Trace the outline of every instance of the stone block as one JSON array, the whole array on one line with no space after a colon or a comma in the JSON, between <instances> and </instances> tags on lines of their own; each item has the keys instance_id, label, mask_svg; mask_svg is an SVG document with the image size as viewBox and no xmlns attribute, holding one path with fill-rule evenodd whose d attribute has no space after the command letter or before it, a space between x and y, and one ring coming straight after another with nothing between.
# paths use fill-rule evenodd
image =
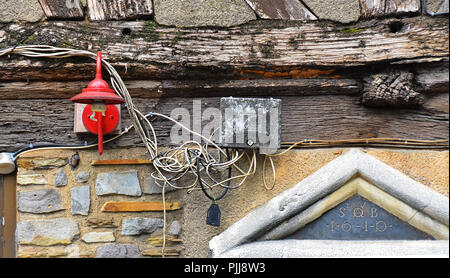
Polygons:
<instances>
[{"instance_id":1,"label":"stone block","mask_svg":"<svg viewBox=\"0 0 450 278\"><path fill-rule=\"evenodd\" d=\"M254 12L244 0L223 0L219 1L215 0L155 0L154 3L155 15L155 19L159 24L164 25L182 27L216 26L225 27L240 25L257 18Z\"/></svg>"},{"instance_id":2,"label":"stone block","mask_svg":"<svg viewBox=\"0 0 450 278\"><path fill-rule=\"evenodd\" d=\"M67 176L64 169L62 167L55 177L54 181L54 185L57 187L61 187L67 185Z\"/></svg>"},{"instance_id":3,"label":"stone block","mask_svg":"<svg viewBox=\"0 0 450 278\"><path fill-rule=\"evenodd\" d=\"M17 184L22 185L43 185L47 184L47 182L43 174L19 174L17 177Z\"/></svg>"},{"instance_id":4,"label":"stone block","mask_svg":"<svg viewBox=\"0 0 450 278\"><path fill-rule=\"evenodd\" d=\"M106 244L108 245L101 246L97 248L97 253L96 257L99 258L140 258L141 256L139 248L137 245L129 244Z\"/></svg>"},{"instance_id":5,"label":"stone block","mask_svg":"<svg viewBox=\"0 0 450 278\"><path fill-rule=\"evenodd\" d=\"M89 172L79 172L76 176L76 180L77 182L84 183L88 182L90 176Z\"/></svg>"},{"instance_id":6,"label":"stone block","mask_svg":"<svg viewBox=\"0 0 450 278\"><path fill-rule=\"evenodd\" d=\"M61 244L66 245L71 244L73 239L80 233L77 223L73 219L65 218L58 218L56 219L34 220L25 220L18 223L17 228L17 242L20 244L29 245L49 246Z\"/></svg>"},{"instance_id":7,"label":"stone block","mask_svg":"<svg viewBox=\"0 0 450 278\"><path fill-rule=\"evenodd\" d=\"M154 178L153 178L149 175L144 177L144 183L142 189L143 193L146 194L162 194L162 187L157 184ZM174 191L177 189L174 187L170 186L166 186L165 189L165 193ZM177 185L176 181L175 183L175 187Z\"/></svg>"},{"instance_id":8,"label":"stone block","mask_svg":"<svg viewBox=\"0 0 450 278\"><path fill-rule=\"evenodd\" d=\"M39 0L0 0L0 22L17 22L21 21L30 22L38 22L44 17L44 13L38 1Z\"/></svg>"},{"instance_id":9,"label":"stone block","mask_svg":"<svg viewBox=\"0 0 450 278\"><path fill-rule=\"evenodd\" d=\"M162 254L161 249L146 249L142 251L142 255L146 256L157 257L162 257ZM181 251L180 248L169 248L164 250L164 255L165 257L170 256L179 256Z\"/></svg>"},{"instance_id":10,"label":"stone block","mask_svg":"<svg viewBox=\"0 0 450 278\"><path fill-rule=\"evenodd\" d=\"M169 235L173 235L177 236L181 233L182 227L181 223L178 221L176 220L172 222L169 228L169 232L168 230Z\"/></svg>"},{"instance_id":11,"label":"stone block","mask_svg":"<svg viewBox=\"0 0 450 278\"><path fill-rule=\"evenodd\" d=\"M96 194L100 196L103 195L116 194L120 195L137 196L141 196L142 193L137 173L134 169L133 171L124 172L120 173L113 172L109 173L101 173L97 175L95 190Z\"/></svg>"},{"instance_id":12,"label":"stone block","mask_svg":"<svg viewBox=\"0 0 450 278\"><path fill-rule=\"evenodd\" d=\"M71 211L73 215L87 215L89 214L90 204L90 187L88 184L87 186L83 186L75 187L71 189Z\"/></svg>"},{"instance_id":13,"label":"stone block","mask_svg":"<svg viewBox=\"0 0 450 278\"><path fill-rule=\"evenodd\" d=\"M162 247L165 240L165 246L170 246L177 245L181 243L182 243L182 239L176 238L178 237L171 235L169 235L165 237L165 239L161 236L151 237L147 240L152 246L158 247Z\"/></svg>"},{"instance_id":14,"label":"stone block","mask_svg":"<svg viewBox=\"0 0 450 278\"><path fill-rule=\"evenodd\" d=\"M164 223L162 219L154 218L126 218L128 219L123 219L122 224L122 229L121 234L124 235L134 235L147 234L152 233L158 229L163 228Z\"/></svg>"},{"instance_id":15,"label":"stone block","mask_svg":"<svg viewBox=\"0 0 450 278\"><path fill-rule=\"evenodd\" d=\"M79 247L74 245L62 246L47 247L31 246L25 246L21 245L18 249L17 256L19 258L78 258L82 257L82 253L80 253Z\"/></svg>"},{"instance_id":16,"label":"stone block","mask_svg":"<svg viewBox=\"0 0 450 278\"><path fill-rule=\"evenodd\" d=\"M30 170L39 169L49 169L58 168L66 165L68 162L67 160L59 158L24 158L18 160L17 163L19 167Z\"/></svg>"},{"instance_id":17,"label":"stone block","mask_svg":"<svg viewBox=\"0 0 450 278\"><path fill-rule=\"evenodd\" d=\"M115 240L115 238L113 232L91 232L83 235L81 239L83 241L86 243L91 243L110 242L114 242Z\"/></svg>"},{"instance_id":18,"label":"stone block","mask_svg":"<svg viewBox=\"0 0 450 278\"><path fill-rule=\"evenodd\" d=\"M23 192L18 192L18 210L21 212L35 213L37 214L44 213L48 213L57 211L64 210L62 205L60 196L59 191L52 189L46 189L42 190L39 190Z\"/></svg>"},{"instance_id":19,"label":"stone block","mask_svg":"<svg viewBox=\"0 0 450 278\"><path fill-rule=\"evenodd\" d=\"M86 223L86 225L95 229L98 228L116 228L117 226L115 223L113 218L99 218L93 217L95 218L89 218Z\"/></svg>"},{"instance_id":20,"label":"stone block","mask_svg":"<svg viewBox=\"0 0 450 278\"><path fill-rule=\"evenodd\" d=\"M19 248L17 255L18 258L55 258L64 257L68 256L66 250L62 247L55 247L51 249L47 247L43 248L43 247L28 246L24 246L24 247Z\"/></svg>"}]
</instances>

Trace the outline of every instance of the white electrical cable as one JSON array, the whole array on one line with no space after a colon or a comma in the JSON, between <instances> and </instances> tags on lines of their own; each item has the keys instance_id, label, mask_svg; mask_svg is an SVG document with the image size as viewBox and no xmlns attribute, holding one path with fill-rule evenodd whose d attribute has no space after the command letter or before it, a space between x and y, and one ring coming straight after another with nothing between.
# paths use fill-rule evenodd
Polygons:
<instances>
[{"instance_id":1,"label":"white electrical cable","mask_svg":"<svg viewBox=\"0 0 450 278\"><path fill-rule=\"evenodd\" d=\"M111 79L111 84L116 93L123 97L132 122L132 126L148 151L156 171L152 175L156 180L158 185L162 187L161 183L176 188L192 189L197 184L199 178L196 173L196 158L191 157L194 151L198 152L205 166L201 169L208 177L212 177L211 172L222 172L232 167L240 171L240 175L210 184L205 179L204 184L211 188L218 185L224 186L227 181L238 179L243 179L238 185L229 188L235 188L241 185L249 175L253 174L256 167L256 154L254 154L248 170L244 171L235 164L245 155L249 156L243 151L240 155L237 150L233 150L233 155L225 161L221 161L221 157L226 157L226 152L222 149L210 139L203 136L186 127L177 121L169 117L159 113L154 112L146 115L137 109L127 89L120 76L112 65L108 62L102 59L102 62L110 75ZM201 138L206 142L204 145L194 141L186 142L180 146L161 153L158 147L157 135L148 117L160 117L179 125L184 129ZM22 46L12 47L0 50L0 56L13 54L35 58L52 58L85 57L96 59L97 55L89 51L72 49L41 45L26 45ZM188 174L193 175L195 180L193 184L186 186L177 186L172 182L180 179ZM212 146L219 154L218 160L210 151L209 146ZM79 149L95 147L96 144L77 148ZM116 137L106 141L105 143L113 140L124 134L122 133ZM23 153L29 152L34 150L30 150ZM50 147L44 149L53 149Z\"/></svg>"},{"instance_id":2,"label":"white electrical cable","mask_svg":"<svg viewBox=\"0 0 450 278\"><path fill-rule=\"evenodd\" d=\"M236 188L242 185L249 175L254 174L256 169L256 155L255 151L251 160L246 152L239 154L237 150L233 150L233 154L229 158L224 150L223 150L211 140L197 133L171 118L155 112L148 114L143 113L137 109L121 77L110 63L102 59L102 63L110 74L111 85L117 94L124 98L126 107L132 122L132 126L146 148L153 163L155 170L151 175L158 185L162 187L164 208L164 220L163 237L162 258L164 254L166 239L166 228L165 189L167 185L176 188L189 189L188 192L195 190L200 181L210 189L217 186ZM195 141L185 142L180 146L161 152L158 148L158 143L155 131L148 118L156 116L171 121L207 142L203 145ZM97 54L88 51L41 45L26 45L7 48L0 50L0 56L13 54L35 58L51 58L86 57L96 60ZM221 173L231 167L237 169L241 174L218 182L213 178L211 173ZM189 174L194 177L194 182L187 186L178 186L173 183ZM249 171L244 171L235 164L246 154L250 162ZM203 171L213 181L212 185L198 175ZM218 159L208 150L208 145L212 145L219 155ZM230 182L236 179L242 179L238 185L230 186ZM128 127L124 132L104 143L114 140L128 132ZM76 148L79 149L95 147L97 144ZM57 148L74 149L74 147L54 147ZM197 165L204 165L201 169L197 169ZM222 161L221 157L226 157L227 161ZM202 163L197 163L197 159L201 159ZM42 149L55 149L51 147ZM33 149L22 153L33 151Z\"/></svg>"},{"instance_id":3,"label":"white electrical cable","mask_svg":"<svg viewBox=\"0 0 450 278\"><path fill-rule=\"evenodd\" d=\"M150 174L164 191L167 185L179 189L187 189L188 193L202 188L198 187L200 180L209 190L217 186L231 189L240 187L246 180L250 176L256 172L256 150L251 157L244 151L240 153L236 150L232 150L232 154L228 157L226 152L211 140L192 130L170 117L154 112L146 114L137 109L121 77L110 63L102 59L103 64L110 75L110 83L117 94L124 98L126 107L133 124L120 134L104 142L105 143L115 140L133 128L141 140L148 152L156 170ZM157 136L149 118L159 117L172 122L204 140L205 144L194 141L188 141L179 146L162 151L158 147ZM0 56L15 54L35 58L49 58L86 57L96 60L97 54L88 51L41 45L25 45L0 49ZM307 142L302 141L294 143L289 143L290 147L280 153L265 156L263 167L263 181L266 189L272 189L275 184L276 173L272 157L282 155L297 146L304 146ZM321 140L309 140L309 146L325 146L361 143L361 139L350 139L333 141ZM365 139L366 143L380 144L399 145L399 138L372 138ZM408 140L401 144L408 145L421 146L432 143L443 143L448 149L448 140L435 141L415 140ZM265 167L268 158L272 168L273 182L271 187L266 186ZM213 173L221 175L231 167L236 170L239 174L218 181L213 177ZM174 183L187 175L192 175L194 182L188 185L180 186ZM97 146L97 144L87 146L73 147L47 147L39 149L85 149ZM248 162L248 170L244 171L237 164L245 155ZM165 209L164 211L163 247L162 252L164 257L165 239ZM203 172L212 182L207 183L204 176L198 176ZM237 185L230 185L230 181L241 179ZM16 158L21 155L38 149L29 149L19 154ZM165 194L163 194L163 201L165 206ZM197 164L197 160L203 161ZM202 169L197 169L198 165Z\"/></svg>"}]
</instances>

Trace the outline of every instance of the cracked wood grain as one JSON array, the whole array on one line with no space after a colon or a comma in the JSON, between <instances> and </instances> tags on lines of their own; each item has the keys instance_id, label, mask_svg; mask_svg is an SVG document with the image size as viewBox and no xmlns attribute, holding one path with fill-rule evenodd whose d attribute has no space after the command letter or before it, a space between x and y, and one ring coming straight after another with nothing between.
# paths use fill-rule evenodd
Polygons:
<instances>
[{"instance_id":1,"label":"cracked wood grain","mask_svg":"<svg viewBox=\"0 0 450 278\"><path fill-rule=\"evenodd\" d=\"M268 71L275 69L325 67L331 69L394 63L410 64L420 62L447 61L449 53L448 18L430 18L415 17L394 20L401 23L399 30L391 27L392 18L344 26L324 23L311 23L297 24L290 22L265 22L224 29L202 29L158 27L147 21L125 22L104 22L84 24L77 22L45 22L28 39L29 43L38 44L52 44L53 39L55 45L82 49L103 50L104 58L118 66L128 76L141 75L149 76L153 79L185 79L194 73L200 79L211 77L215 78L237 71L253 70ZM40 59L9 60L3 56L0 60L0 80L15 80L31 78L42 79L83 79L91 66L88 59L70 59L63 61L48 61ZM10 24L0 27L0 47L15 45L14 41L24 41L20 34L31 28L25 25Z\"/></svg>"}]
</instances>

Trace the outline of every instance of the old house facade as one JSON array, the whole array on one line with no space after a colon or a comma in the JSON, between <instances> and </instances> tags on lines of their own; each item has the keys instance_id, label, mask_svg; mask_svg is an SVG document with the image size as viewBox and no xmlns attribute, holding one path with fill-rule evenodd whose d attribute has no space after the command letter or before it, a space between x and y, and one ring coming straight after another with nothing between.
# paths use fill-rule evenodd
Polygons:
<instances>
[{"instance_id":1,"label":"old house facade","mask_svg":"<svg viewBox=\"0 0 450 278\"><path fill-rule=\"evenodd\" d=\"M269 257L292 257L403 256L448 257L449 164L448 141L449 128L448 115L449 77L448 0L335 0L331 1L297 0L84 0L0 0L0 257L34 258ZM98 136L89 132L85 123L102 113L70 100L89 85L96 75L96 54L102 52L102 77L124 102L101 118L108 124L116 120L104 140L103 154L98 153ZM220 139L229 122L237 140L238 125L224 118L225 104L237 115L244 115L247 108L256 111L277 111L264 120L264 134L251 139L251 121L243 127L246 140L237 145L225 144ZM268 146L256 142L265 136L279 143Z\"/></svg>"}]
</instances>

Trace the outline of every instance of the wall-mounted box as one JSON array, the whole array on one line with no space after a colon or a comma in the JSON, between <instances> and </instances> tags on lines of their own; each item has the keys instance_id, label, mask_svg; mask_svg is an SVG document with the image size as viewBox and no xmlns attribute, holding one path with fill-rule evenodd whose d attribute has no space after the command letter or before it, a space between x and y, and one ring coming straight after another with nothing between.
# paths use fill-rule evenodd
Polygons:
<instances>
[{"instance_id":1,"label":"wall-mounted box","mask_svg":"<svg viewBox=\"0 0 450 278\"><path fill-rule=\"evenodd\" d=\"M79 134L84 134L89 133L84 124L82 118L83 112L87 104L75 103L74 114L74 133ZM111 133L112 134L120 134L121 130L121 105L117 104L119 105L115 105L119 113L119 121L117 125Z\"/></svg>"},{"instance_id":2,"label":"wall-mounted box","mask_svg":"<svg viewBox=\"0 0 450 278\"><path fill-rule=\"evenodd\" d=\"M281 136L281 100L270 98L266 99L258 98L242 98L226 97L221 99L220 106L222 121L221 137L220 144L223 147L238 148L259 148L261 153L271 153L279 149L281 144L280 140Z\"/></svg>"}]
</instances>

